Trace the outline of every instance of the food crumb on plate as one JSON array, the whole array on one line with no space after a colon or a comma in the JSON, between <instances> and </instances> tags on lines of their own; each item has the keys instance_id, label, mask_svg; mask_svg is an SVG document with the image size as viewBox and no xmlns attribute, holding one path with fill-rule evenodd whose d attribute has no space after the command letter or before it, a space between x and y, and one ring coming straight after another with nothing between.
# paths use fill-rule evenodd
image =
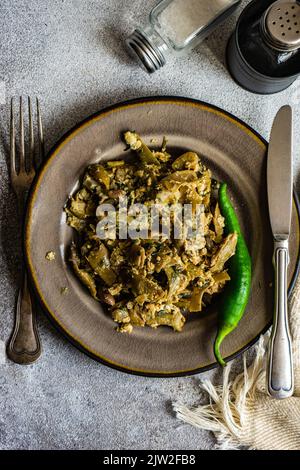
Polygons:
<instances>
[{"instance_id":1,"label":"food crumb on plate","mask_svg":"<svg viewBox=\"0 0 300 470\"><path fill-rule=\"evenodd\" d=\"M56 256L54 251L48 251L45 256L45 258L49 261L54 261Z\"/></svg>"}]
</instances>

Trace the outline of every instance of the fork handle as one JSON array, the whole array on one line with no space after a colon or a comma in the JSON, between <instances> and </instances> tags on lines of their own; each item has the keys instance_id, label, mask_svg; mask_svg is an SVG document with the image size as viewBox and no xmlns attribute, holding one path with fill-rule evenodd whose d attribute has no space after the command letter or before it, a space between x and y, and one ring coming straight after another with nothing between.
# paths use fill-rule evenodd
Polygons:
<instances>
[{"instance_id":1,"label":"fork handle","mask_svg":"<svg viewBox=\"0 0 300 470\"><path fill-rule=\"evenodd\" d=\"M30 364L36 361L39 357L41 353L41 345L38 332L36 325L36 318L30 291L28 285L27 274L25 268L24 270L22 287L19 291L18 296L16 312L14 329L7 348L8 357L13 361L20 364Z\"/></svg>"},{"instance_id":2,"label":"fork handle","mask_svg":"<svg viewBox=\"0 0 300 470\"><path fill-rule=\"evenodd\" d=\"M287 269L289 262L288 240L275 241L274 254L273 260L275 271L275 301L274 320L269 347L268 384L268 388L269 394L275 398L280 399L286 398L292 396L294 384L293 377L292 348L288 318L287 285Z\"/></svg>"}]
</instances>

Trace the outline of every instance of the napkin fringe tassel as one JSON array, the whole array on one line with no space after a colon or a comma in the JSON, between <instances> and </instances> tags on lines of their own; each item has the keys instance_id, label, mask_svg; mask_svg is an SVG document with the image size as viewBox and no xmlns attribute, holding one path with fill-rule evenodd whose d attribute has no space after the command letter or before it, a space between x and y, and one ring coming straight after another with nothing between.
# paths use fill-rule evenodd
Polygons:
<instances>
[{"instance_id":1,"label":"napkin fringe tassel","mask_svg":"<svg viewBox=\"0 0 300 470\"><path fill-rule=\"evenodd\" d=\"M231 362L224 368L222 384L217 386L207 379L200 383L200 390L204 391L209 400L209 403L192 408L176 403L172 404L178 419L199 428L213 432L217 440L217 445L218 449L238 449L242 446L249 446L250 443L244 441L243 436L245 432L246 420L250 412L253 407L255 395L258 390L262 392L265 387L265 357L266 347L269 335L264 336L266 337L261 336L256 347L256 355L252 364L247 367L247 354L245 353L243 357L243 372L238 375L234 380L230 380Z\"/></svg>"}]
</instances>

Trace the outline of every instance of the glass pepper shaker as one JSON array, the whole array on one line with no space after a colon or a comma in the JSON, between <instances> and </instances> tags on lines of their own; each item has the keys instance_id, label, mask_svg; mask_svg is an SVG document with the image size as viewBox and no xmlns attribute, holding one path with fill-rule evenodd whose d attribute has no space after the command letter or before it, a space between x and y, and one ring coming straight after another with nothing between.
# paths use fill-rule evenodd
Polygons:
<instances>
[{"instance_id":1,"label":"glass pepper shaker","mask_svg":"<svg viewBox=\"0 0 300 470\"><path fill-rule=\"evenodd\" d=\"M242 13L238 21L236 29L229 42L227 50L227 61L229 70L236 81L242 86L248 90L256 93L269 94L281 91L291 85L300 74L300 2L295 0L253 0Z\"/></svg>"},{"instance_id":2,"label":"glass pepper shaker","mask_svg":"<svg viewBox=\"0 0 300 470\"><path fill-rule=\"evenodd\" d=\"M152 73L164 65L169 57L182 55L188 52L202 41L222 22L235 10L241 0L163 0L150 11L148 25L143 29L136 29L126 42L129 47L146 71Z\"/></svg>"}]
</instances>

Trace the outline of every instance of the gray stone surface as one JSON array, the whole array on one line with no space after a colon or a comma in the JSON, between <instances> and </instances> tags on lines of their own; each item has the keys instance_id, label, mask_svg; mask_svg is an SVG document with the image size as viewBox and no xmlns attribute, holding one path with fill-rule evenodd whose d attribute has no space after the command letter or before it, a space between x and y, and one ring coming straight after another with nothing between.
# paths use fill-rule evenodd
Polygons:
<instances>
[{"instance_id":1,"label":"gray stone surface","mask_svg":"<svg viewBox=\"0 0 300 470\"><path fill-rule=\"evenodd\" d=\"M155 379L134 377L112 370L93 361L70 345L53 328L40 312L38 320L44 352L38 364L26 367L18 366L7 360L4 347L12 326L20 259L15 200L9 187L6 163L7 145L8 100L11 96L26 95L38 95L42 101L44 121L48 148L67 130L79 121L102 107L127 98L149 95L170 94L198 98L226 109L251 125L268 139L272 119L281 105L291 102L295 107L297 125L300 117L300 101L299 80L289 90L274 96L257 96L244 91L233 82L225 68L224 57L225 45L236 20L232 18L188 57L172 62L154 75L148 76L129 59L123 45L125 36L137 25L142 23L155 0L26 0L20 1L2 0L0 4L0 95L4 83L6 90L6 105L3 98L0 107L0 167L1 171L0 200L1 210L0 251L0 449L7 449L204 449L214 447L214 440L209 433L183 425L172 414L171 399L193 404L201 399L198 388L200 376L175 379ZM295 180L299 189L299 136L297 132L295 146Z\"/></svg>"}]
</instances>

